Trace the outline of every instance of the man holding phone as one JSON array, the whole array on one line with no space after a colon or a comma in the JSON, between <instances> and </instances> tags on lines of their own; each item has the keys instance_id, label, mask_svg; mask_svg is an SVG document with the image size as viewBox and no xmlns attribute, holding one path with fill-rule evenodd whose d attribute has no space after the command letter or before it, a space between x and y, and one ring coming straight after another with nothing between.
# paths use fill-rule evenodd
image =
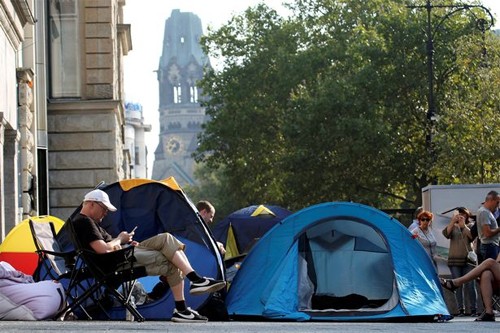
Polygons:
<instances>
[{"instance_id":1,"label":"man holding phone","mask_svg":"<svg viewBox=\"0 0 500 333\"><path fill-rule=\"evenodd\" d=\"M76 233L86 248L97 253L105 253L114 251L121 248L125 243L136 247L133 254L139 265L144 266L148 275L153 276L160 275L160 279L170 286L175 302L175 308L172 317L173 322L194 322L207 321L206 317L200 315L185 304L184 289L184 276L190 280L190 293L194 295L214 292L222 289L226 282L210 278L202 277L195 272L184 252L185 245L172 235L168 233L162 233L140 242L133 240L135 228L130 232L123 231L114 239L99 224L108 212L113 212L117 210L109 200L109 196L103 190L93 190L85 195L80 213L71 220Z\"/></svg>"}]
</instances>

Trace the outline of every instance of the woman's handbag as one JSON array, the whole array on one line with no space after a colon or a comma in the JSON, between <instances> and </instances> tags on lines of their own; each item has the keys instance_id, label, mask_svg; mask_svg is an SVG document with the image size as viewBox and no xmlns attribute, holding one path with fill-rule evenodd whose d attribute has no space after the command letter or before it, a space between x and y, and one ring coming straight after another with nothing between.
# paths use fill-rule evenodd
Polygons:
<instances>
[{"instance_id":1,"label":"woman's handbag","mask_svg":"<svg viewBox=\"0 0 500 333\"><path fill-rule=\"evenodd\" d=\"M477 265L477 259L478 261L477 254L473 251L469 251L467 255L468 263L474 265L474 266Z\"/></svg>"},{"instance_id":2,"label":"woman's handbag","mask_svg":"<svg viewBox=\"0 0 500 333\"><path fill-rule=\"evenodd\" d=\"M477 259L477 254L472 250L469 251L467 245L465 241L464 234L461 232L462 239L465 247L468 252L467 255L467 264L475 266L477 265L478 257Z\"/></svg>"}]
</instances>

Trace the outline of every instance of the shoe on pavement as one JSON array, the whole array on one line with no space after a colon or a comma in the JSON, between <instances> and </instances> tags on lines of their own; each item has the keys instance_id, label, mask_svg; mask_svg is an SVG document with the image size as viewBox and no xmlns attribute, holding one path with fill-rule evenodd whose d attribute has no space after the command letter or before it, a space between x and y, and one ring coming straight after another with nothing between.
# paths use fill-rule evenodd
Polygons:
<instances>
[{"instance_id":1,"label":"shoe on pavement","mask_svg":"<svg viewBox=\"0 0 500 333\"><path fill-rule=\"evenodd\" d=\"M225 281L219 280L215 280L211 278L208 278L204 277L203 279L197 282L191 282L190 287L190 294L195 295L206 293L211 293L219 290L225 287L226 283Z\"/></svg>"},{"instance_id":2,"label":"shoe on pavement","mask_svg":"<svg viewBox=\"0 0 500 333\"><path fill-rule=\"evenodd\" d=\"M470 316L472 317L476 317L480 316L481 313L479 313L475 310L477 309L471 309L471 311Z\"/></svg>"},{"instance_id":3,"label":"shoe on pavement","mask_svg":"<svg viewBox=\"0 0 500 333\"><path fill-rule=\"evenodd\" d=\"M485 312L479 316L479 317L474 320L477 321L495 321L495 317L494 314L489 314Z\"/></svg>"},{"instance_id":4,"label":"shoe on pavement","mask_svg":"<svg viewBox=\"0 0 500 333\"><path fill-rule=\"evenodd\" d=\"M172 322L182 323L199 322L207 322L208 318L199 314L198 312L188 307L183 311L179 311L175 308L171 319Z\"/></svg>"}]
</instances>

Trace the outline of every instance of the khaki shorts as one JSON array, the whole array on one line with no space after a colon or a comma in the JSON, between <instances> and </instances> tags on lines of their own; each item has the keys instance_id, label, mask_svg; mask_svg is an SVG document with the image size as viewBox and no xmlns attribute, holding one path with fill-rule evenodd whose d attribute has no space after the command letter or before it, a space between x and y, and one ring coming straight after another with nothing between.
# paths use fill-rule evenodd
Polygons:
<instances>
[{"instance_id":1,"label":"khaki shorts","mask_svg":"<svg viewBox=\"0 0 500 333\"><path fill-rule=\"evenodd\" d=\"M180 283L184 278L182 272L175 266L171 262L172 257L176 251L185 249L185 245L169 233L162 233L140 242L134 251L134 256L136 259L138 264L145 267L147 274L151 276L158 275L165 276L170 286L174 286Z\"/></svg>"}]
</instances>

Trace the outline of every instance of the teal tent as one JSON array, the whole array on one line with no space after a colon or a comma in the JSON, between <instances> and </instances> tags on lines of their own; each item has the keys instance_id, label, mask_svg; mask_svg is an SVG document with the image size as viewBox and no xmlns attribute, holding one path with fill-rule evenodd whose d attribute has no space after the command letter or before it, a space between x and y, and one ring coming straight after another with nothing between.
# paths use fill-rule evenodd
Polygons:
<instances>
[{"instance_id":1,"label":"teal tent","mask_svg":"<svg viewBox=\"0 0 500 333\"><path fill-rule=\"evenodd\" d=\"M284 219L264 236L247 255L228 292L226 303L229 315L235 318L272 319L279 320L329 320L333 321L374 320L406 320L413 321L443 319L450 318L443 296L437 273L421 244L413 238L409 231L396 220L379 210L359 204L338 202L321 204L304 209Z\"/></svg>"}]
</instances>

